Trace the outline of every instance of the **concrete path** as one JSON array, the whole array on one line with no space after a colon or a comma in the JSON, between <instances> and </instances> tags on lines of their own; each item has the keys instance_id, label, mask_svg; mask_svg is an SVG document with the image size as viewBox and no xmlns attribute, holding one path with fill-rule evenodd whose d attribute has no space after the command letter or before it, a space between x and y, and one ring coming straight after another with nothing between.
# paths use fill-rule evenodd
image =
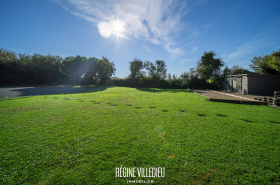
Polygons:
<instances>
[{"instance_id":1,"label":"concrete path","mask_svg":"<svg viewBox=\"0 0 280 185\"><path fill-rule=\"evenodd\" d=\"M58 94L79 92L87 90L100 89L98 88L83 88L65 87L23 87L14 88L8 87L1 87L0 90L0 99L7 98L5 97L12 98L27 96L45 95L48 94Z\"/></svg>"},{"instance_id":2,"label":"concrete path","mask_svg":"<svg viewBox=\"0 0 280 185\"><path fill-rule=\"evenodd\" d=\"M218 91L208 90L210 91L204 90L194 90L194 92L196 92L206 97L210 100L217 101L225 101L240 102L256 104L267 104L267 102L259 101L260 100L255 100L256 97L261 97L257 95L247 95L236 93L231 93L223 91Z\"/></svg>"}]
</instances>

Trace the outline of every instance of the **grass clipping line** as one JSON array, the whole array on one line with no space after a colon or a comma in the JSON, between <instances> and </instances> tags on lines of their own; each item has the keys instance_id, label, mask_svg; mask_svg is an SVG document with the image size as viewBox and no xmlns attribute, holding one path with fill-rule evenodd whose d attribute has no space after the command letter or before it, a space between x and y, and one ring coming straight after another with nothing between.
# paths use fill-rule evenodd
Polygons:
<instances>
[{"instance_id":1,"label":"grass clipping line","mask_svg":"<svg viewBox=\"0 0 280 185\"><path fill-rule=\"evenodd\" d=\"M194 185L196 183L202 180L210 175L219 169L221 167L218 167L218 168L212 171L201 178L190 184L190 185Z\"/></svg>"},{"instance_id":2,"label":"grass clipping line","mask_svg":"<svg viewBox=\"0 0 280 185\"><path fill-rule=\"evenodd\" d=\"M158 136L163 139L164 143L166 143L165 138L164 140L165 133L160 133Z\"/></svg>"}]
</instances>

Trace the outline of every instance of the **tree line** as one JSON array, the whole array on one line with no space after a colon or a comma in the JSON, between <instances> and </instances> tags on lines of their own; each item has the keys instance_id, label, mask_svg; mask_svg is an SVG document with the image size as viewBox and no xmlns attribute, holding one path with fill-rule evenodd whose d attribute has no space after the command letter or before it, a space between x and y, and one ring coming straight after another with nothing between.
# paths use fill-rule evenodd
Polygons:
<instances>
[{"instance_id":1,"label":"tree line","mask_svg":"<svg viewBox=\"0 0 280 185\"><path fill-rule=\"evenodd\" d=\"M64 58L48 54L46 56L34 53L33 55L17 53L0 48L0 82L2 85L19 84L67 84L71 83L75 85L112 85L121 86L175 88L190 88L219 89L221 86L221 80L223 76L241 74L255 73L257 74L280 75L280 50L269 55L254 57L250 66L253 72L236 65L230 68L226 66L222 69L225 64L221 58L215 58L216 53L212 51L208 52L204 52L196 67L191 68L188 72L183 72L179 77L173 74L167 73L167 66L163 60L156 60L155 62L145 61L145 62L138 58L134 58L129 64L130 73L125 79L112 79L111 77L115 74L116 70L114 62L110 62L109 59L104 56L100 59L93 57L75 56L71 56Z\"/></svg>"},{"instance_id":2,"label":"tree line","mask_svg":"<svg viewBox=\"0 0 280 185\"><path fill-rule=\"evenodd\" d=\"M228 75L247 74L280 75L280 51L273 52L272 54L253 58L252 63L250 67L253 71L247 70L237 65L233 65L230 69L227 65L223 70L222 68L225 64L221 58L215 58L216 53L212 51L208 52L204 52L200 59L197 63L197 66L192 68L187 72L183 72L178 78L176 75L167 74L166 66L164 61L157 60L154 64L148 61L144 62L140 59L136 58L132 61L129 62L131 74L127 78L115 81L115 85L130 86L148 86L168 88L191 88L198 89L196 88L213 89L221 89L221 81L223 77Z\"/></svg>"},{"instance_id":3,"label":"tree line","mask_svg":"<svg viewBox=\"0 0 280 185\"><path fill-rule=\"evenodd\" d=\"M151 87L172 88L208 88L215 89L220 87L221 67L225 65L221 58L214 58L216 54L213 52L205 52L201 58L198 62L196 68L191 68L189 72L184 72L178 77L175 75L167 74L167 71L165 62L161 60L157 60L153 63L148 61L143 62L141 59L137 58L129 62L130 67L129 68L131 72L127 78L118 80L114 80L116 85L125 86L140 86L144 87L147 86Z\"/></svg>"},{"instance_id":4,"label":"tree line","mask_svg":"<svg viewBox=\"0 0 280 185\"><path fill-rule=\"evenodd\" d=\"M219 89L221 85L221 77L225 75L235 74L240 72L244 73L249 71L244 69L239 66L234 66L230 69L226 66L225 71L221 70L221 67L225 65L221 58L215 58L216 53L211 51L212 52L204 52L200 59L197 63L196 67L192 68L187 72L183 72L179 77L175 75L167 74L166 65L164 61L158 60L153 63L146 61L144 62L140 59L136 58L132 61L129 62L131 74L127 78L120 80L116 80L114 81L116 85L129 86L148 86L168 88L198 88Z\"/></svg>"},{"instance_id":5,"label":"tree line","mask_svg":"<svg viewBox=\"0 0 280 185\"><path fill-rule=\"evenodd\" d=\"M35 53L33 55L17 53L0 48L0 84L4 85L19 84L65 84L72 83L75 85L99 85L99 83L103 84L115 73L116 69L114 63L109 61L109 59L103 56L102 59L100 59L93 57L86 58L78 55L74 57L72 56L67 57L64 59L59 56L54 56L49 54L45 56Z\"/></svg>"},{"instance_id":6,"label":"tree line","mask_svg":"<svg viewBox=\"0 0 280 185\"><path fill-rule=\"evenodd\" d=\"M0 83L4 85L15 84L37 84L46 83L47 79L51 84L59 80L60 84L61 83L68 78L60 72L59 67L62 62L62 58L58 56L48 55L44 56L39 54L34 53L33 55L17 53L0 48ZM50 71L52 75L49 75Z\"/></svg>"},{"instance_id":7,"label":"tree line","mask_svg":"<svg viewBox=\"0 0 280 185\"><path fill-rule=\"evenodd\" d=\"M115 74L116 69L114 63L115 62L110 62L109 59L103 56L102 59L98 59L94 57L90 57L88 58L81 56L77 55L76 57L67 57L63 60L61 65L60 66L60 71L64 74L73 79L74 84L81 85L81 80L83 85L99 85L99 83L104 84L109 80L111 76Z\"/></svg>"}]
</instances>

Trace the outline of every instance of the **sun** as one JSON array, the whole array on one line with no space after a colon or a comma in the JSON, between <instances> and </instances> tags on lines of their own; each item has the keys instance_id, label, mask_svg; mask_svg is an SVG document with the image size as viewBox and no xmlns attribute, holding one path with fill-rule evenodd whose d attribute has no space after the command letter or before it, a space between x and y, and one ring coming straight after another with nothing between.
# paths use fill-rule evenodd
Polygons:
<instances>
[{"instance_id":1,"label":"sun","mask_svg":"<svg viewBox=\"0 0 280 185\"><path fill-rule=\"evenodd\" d=\"M112 25L113 31L119 32L122 31L123 27L122 29L122 25L118 20L116 23L115 21Z\"/></svg>"},{"instance_id":2,"label":"sun","mask_svg":"<svg viewBox=\"0 0 280 185\"><path fill-rule=\"evenodd\" d=\"M122 21L118 20L114 20L110 22L111 24L111 30L112 34L117 36L118 37L124 37L125 27L125 23Z\"/></svg>"},{"instance_id":3,"label":"sun","mask_svg":"<svg viewBox=\"0 0 280 185\"><path fill-rule=\"evenodd\" d=\"M128 38L125 35L125 22L124 22L120 20L113 20L109 22L105 21L103 21L98 23L98 30L101 36L107 38L108 38L112 35L119 37Z\"/></svg>"}]
</instances>

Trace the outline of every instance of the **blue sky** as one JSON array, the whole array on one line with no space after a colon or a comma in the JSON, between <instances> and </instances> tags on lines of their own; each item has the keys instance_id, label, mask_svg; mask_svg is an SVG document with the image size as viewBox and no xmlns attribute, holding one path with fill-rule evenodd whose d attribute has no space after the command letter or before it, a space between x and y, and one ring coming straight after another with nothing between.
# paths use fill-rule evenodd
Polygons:
<instances>
[{"instance_id":1,"label":"blue sky","mask_svg":"<svg viewBox=\"0 0 280 185\"><path fill-rule=\"evenodd\" d=\"M17 52L33 54L33 53L57 55L63 57L79 55L100 58L104 56L115 62L117 70L115 77L123 78L129 75L129 62L136 57L146 61L165 60L168 73L179 75L183 72L195 67L197 62L205 51L216 51L217 57L221 57L227 66L238 65L248 69L254 56L259 56L269 54L280 49L280 0L196 0L176 1L168 0L164 1L154 0L76 0L3 0L0 3L0 17L1 21L0 36L0 47Z\"/></svg>"}]
</instances>

